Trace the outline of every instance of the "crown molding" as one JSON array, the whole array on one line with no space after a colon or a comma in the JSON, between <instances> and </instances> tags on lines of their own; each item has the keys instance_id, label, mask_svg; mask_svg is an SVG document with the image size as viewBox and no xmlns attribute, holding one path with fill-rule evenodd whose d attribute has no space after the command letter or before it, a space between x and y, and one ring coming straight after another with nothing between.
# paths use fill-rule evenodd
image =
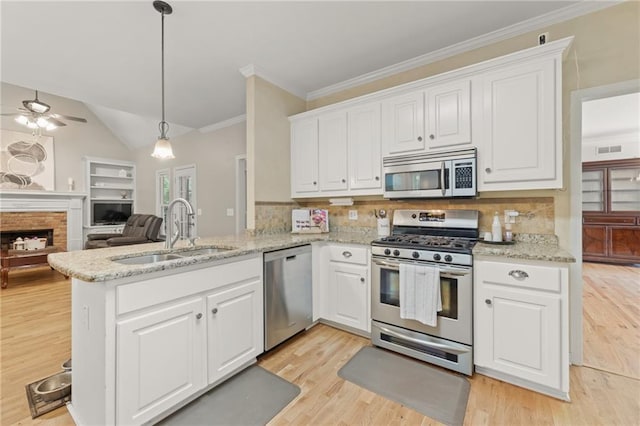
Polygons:
<instances>
[{"instance_id":1,"label":"crown molding","mask_svg":"<svg viewBox=\"0 0 640 426\"><path fill-rule=\"evenodd\" d=\"M254 75L259 77L275 85L280 88L285 90L294 95L302 99L306 99L307 95L305 91L291 84L286 83L270 74L260 67L254 64L249 64L245 66L240 68L239 71L246 79Z\"/></svg>"},{"instance_id":2,"label":"crown molding","mask_svg":"<svg viewBox=\"0 0 640 426\"><path fill-rule=\"evenodd\" d=\"M451 57L532 31L551 25L594 12L622 3L625 0L615 0L613 1L583 1L534 18L529 19L516 24L428 53L354 78L307 93L306 100L310 101L390 76Z\"/></svg>"},{"instance_id":3,"label":"crown molding","mask_svg":"<svg viewBox=\"0 0 640 426\"><path fill-rule=\"evenodd\" d=\"M246 121L246 113L238 116L216 123L197 129L201 133L206 133L224 128Z\"/></svg>"}]
</instances>

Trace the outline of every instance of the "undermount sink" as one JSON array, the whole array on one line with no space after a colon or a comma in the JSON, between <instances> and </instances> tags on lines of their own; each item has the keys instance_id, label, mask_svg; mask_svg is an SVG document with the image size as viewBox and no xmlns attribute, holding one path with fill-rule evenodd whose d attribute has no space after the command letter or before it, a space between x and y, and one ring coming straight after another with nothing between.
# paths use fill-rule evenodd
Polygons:
<instances>
[{"instance_id":1,"label":"undermount sink","mask_svg":"<svg viewBox=\"0 0 640 426\"><path fill-rule=\"evenodd\" d=\"M182 256L193 256L213 254L226 251L231 250L230 248L218 247L215 247L211 248L204 248L196 249L185 251L180 252L181 257Z\"/></svg>"},{"instance_id":2,"label":"undermount sink","mask_svg":"<svg viewBox=\"0 0 640 426\"><path fill-rule=\"evenodd\" d=\"M147 264L161 262L171 260L180 259L184 257L176 254L167 253L169 254L160 254L144 255L126 258L114 260L114 262L122 264L132 265L141 264Z\"/></svg>"}]
</instances>

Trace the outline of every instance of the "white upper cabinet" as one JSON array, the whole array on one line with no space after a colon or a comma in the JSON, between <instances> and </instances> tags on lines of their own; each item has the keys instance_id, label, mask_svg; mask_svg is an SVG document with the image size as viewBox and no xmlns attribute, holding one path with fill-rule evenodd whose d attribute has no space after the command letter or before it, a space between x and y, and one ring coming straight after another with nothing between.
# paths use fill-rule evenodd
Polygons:
<instances>
[{"instance_id":1,"label":"white upper cabinet","mask_svg":"<svg viewBox=\"0 0 640 426\"><path fill-rule=\"evenodd\" d=\"M314 196L319 190L318 182L319 178L318 173L318 121L316 117L312 117L299 120L292 123L291 128L291 176L292 194L301 194L310 193L309 195Z\"/></svg>"},{"instance_id":2,"label":"white upper cabinet","mask_svg":"<svg viewBox=\"0 0 640 426\"><path fill-rule=\"evenodd\" d=\"M426 90L426 112L427 118L426 122L427 148L432 149L442 148L471 143L471 81L466 79L448 84L435 86Z\"/></svg>"},{"instance_id":3,"label":"white upper cabinet","mask_svg":"<svg viewBox=\"0 0 640 426\"><path fill-rule=\"evenodd\" d=\"M472 148L477 148L477 186L479 192L494 191L562 188L563 159L562 152L562 57L573 38L569 37L405 84L291 117L292 129L292 197L383 195L382 158Z\"/></svg>"},{"instance_id":4,"label":"white upper cabinet","mask_svg":"<svg viewBox=\"0 0 640 426\"><path fill-rule=\"evenodd\" d=\"M482 75L482 117L479 121L479 132L481 136L475 141L478 146L478 191L556 188L562 188L561 89L560 59L550 58L516 63Z\"/></svg>"},{"instance_id":5,"label":"white upper cabinet","mask_svg":"<svg viewBox=\"0 0 640 426\"><path fill-rule=\"evenodd\" d=\"M319 164L320 191L345 190L348 188L347 176L348 175L347 142L347 114L343 110L335 113L322 115L318 118Z\"/></svg>"},{"instance_id":6,"label":"white upper cabinet","mask_svg":"<svg viewBox=\"0 0 640 426\"><path fill-rule=\"evenodd\" d=\"M383 110L382 114L383 126L383 155L403 154L413 152L423 151L425 149L424 130L424 91L415 92L391 98L383 102Z\"/></svg>"},{"instance_id":7,"label":"white upper cabinet","mask_svg":"<svg viewBox=\"0 0 640 426\"><path fill-rule=\"evenodd\" d=\"M381 190L382 186L381 163L381 106L378 102L350 109L348 113L348 132L349 150L348 154L349 170L349 188L353 190L377 189Z\"/></svg>"},{"instance_id":8,"label":"white upper cabinet","mask_svg":"<svg viewBox=\"0 0 640 426\"><path fill-rule=\"evenodd\" d=\"M421 90L389 99L383 103L383 156L390 156L403 154L420 153L471 143L471 79L464 79L431 86Z\"/></svg>"},{"instance_id":9,"label":"white upper cabinet","mask_svg":"<svg viewBox=\"0 0 640 426\"><path fill-rule=\"evenodd\" d=\"M324 113L317 116L292 121L292 198L330 196L373 195L382 195L380 119L381 109L379 101L346 109ZM317 152L315 158L311 152Z\"/></svg>"}]
</instances>

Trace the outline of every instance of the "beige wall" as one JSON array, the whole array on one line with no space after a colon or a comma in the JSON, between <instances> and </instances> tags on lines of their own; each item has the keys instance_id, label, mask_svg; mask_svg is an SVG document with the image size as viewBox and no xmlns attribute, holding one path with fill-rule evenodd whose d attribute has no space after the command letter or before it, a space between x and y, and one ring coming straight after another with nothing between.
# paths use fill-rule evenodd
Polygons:
<instances>
[{"instance_id":1,"label":"beige wall","mask_svg":"<svg viewBox=\"0 0 640 426\"><path fill-rule=\"evenodd\" d=\"M264 201L277 202L290 202L290 124L287 117L305 110L305 101L274 85L256 76L252 76L247 79L247 153L248 229L255 229L255 203Z\"/></svg>"},{"instance_id":2,"label":"beige wall","mask_svg":"<svg viewBox=\"0 0 640 426\"><path fill-rule=\"evenodd\" d=\"M80 123L63 119L67 125L45 133L54 138L55 180L55 191L68 191L68 177L74 178L75 190L81 192L86 191L84 180L84 171L82 157L87 156L124 160L133 160L134 153L118 139L102 123L82 102L49 94L44 92L39 92L39 99L51 106L51 112L86 118L88 123ZM21 106L23 100L34 99L35 94L34 90L1 82L1 95L2 113L14 112L16 107ZM29 133L30 129L15 122L14 117L2 117L1 127L8 130Z\"/></svg>"},{"instance_id":3,"label":"beige wall","mask_svg":"<svg viewBox=\"0 0 640 426\"><path fill-rule=\"evenodd\" d=\"M245 122L206 133L195 131L170 140L176 158L172 160L160 160L150 157L154 145L137 149L135 159L137 167L137 187L138 191L137 208L139 212L155 214L156 201L155 196L155 171L163 169L171 169L171 176L173 180L173 168L190 165L196 165L196 196L197 208L202 210L202 215L197 217L198 236L205 237L220 235L227 235L235 233L235 216L226 216L227 208L235 208L235 156L245 154L246 132Z\"/></svg>"},{"instance_id":4,"label":"beige wall","mask_svg":"<svg viewBox=\"0 0 640 426\"><path fill-rule=\"evenodd\" d=\"M550 40L555 40L574 35L574 40L563 63L563 108L564 176L565 188L561 190L517 191L489 193L481 194L481 198L512 197L554 197L555 232L563 246L569 247L569 175L580 171L581 158L571 158L569 154L570 128L569 129L570 94L573 90L603 85L640 78L640 31L639 26L640 2L630 1L600 11L541 29L408 71L308 102L307 109L312 109L430 76L534 46L539 33L548 31Z\"/></svg>"}]
</instances>

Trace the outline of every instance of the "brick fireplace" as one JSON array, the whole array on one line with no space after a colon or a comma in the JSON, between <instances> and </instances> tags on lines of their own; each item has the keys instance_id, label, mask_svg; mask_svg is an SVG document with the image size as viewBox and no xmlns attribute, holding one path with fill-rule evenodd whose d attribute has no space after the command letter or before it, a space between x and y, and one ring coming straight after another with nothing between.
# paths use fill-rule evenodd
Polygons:
<instances>
[{"instance_id":1,"label":"brick fireplace","mask_svg":"<svg viewBox=\"0 0 640 426\"><path fill-rule=\"evenodd\" d=\"M22 212L0 212L0 234L2 234L1 241L3 247L18 236L40 236L43 230L52 229L52 239L47 244L64 251L67 251L67 213L54 211L52 212L39 212L26 211Z\"/></svg>"},{"instance_id":2,"label":"brick fireplace","mask_svg":"<svg viewBox=\"0 0 640 426\"><path fill-rule=\"evenodd\" d=\"M53 229L53 247L66 251L81 250L83 246L83 200L86 195L82 193L47 191L9 191L1 190L0 195L0 232L6 235L10 232L49 229Z\"/></svg>"}]
</instances>

